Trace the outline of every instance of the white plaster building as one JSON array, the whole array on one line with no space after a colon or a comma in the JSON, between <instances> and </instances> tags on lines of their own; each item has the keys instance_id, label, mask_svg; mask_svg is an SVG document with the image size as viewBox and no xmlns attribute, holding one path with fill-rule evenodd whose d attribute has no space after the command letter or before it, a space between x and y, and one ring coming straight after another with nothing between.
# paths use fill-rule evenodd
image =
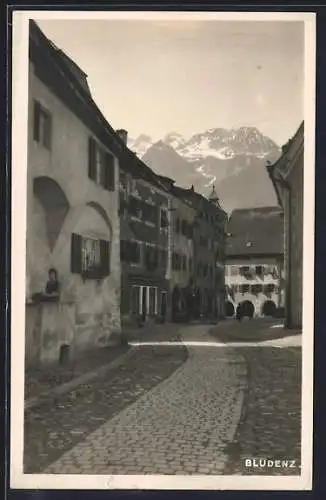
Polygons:
<instances>
[{"instance_id":1,"label":"white plaster building","mask_svg":"<svg viewBox=\"0 0 326 500\"><path fill-rule=\"evenodd\" d=\"M72 353L99 344L108 344L118 337L120 330L120 225L118 212L119 200L118 178L119 164L118 158L123 147L119 138L105 120L91 99L85 74L44 36L35 23L30 23L29 97L28 130L27 206L26 307L26 363L58 361L64 348ZM44 290L50 268L55 268L58 274L60 293L58 301L35 300L35 296Z\"/></svg>"},{"instance_id":2,"label":"white plaster building","mask_svg":"<svg viewBox=\"0 0 326 500\"><path fill-rule=\"evenodd\" d=\"M236 312L238 306L245 303L248 313L252 312L253 316L274 316L284 305L283 242L283 211L277 207L263 207L250 209L234 210L229 220L228 225L225 275L227 295L227 316L233 316Z\"/></svg>"}]
</instances>

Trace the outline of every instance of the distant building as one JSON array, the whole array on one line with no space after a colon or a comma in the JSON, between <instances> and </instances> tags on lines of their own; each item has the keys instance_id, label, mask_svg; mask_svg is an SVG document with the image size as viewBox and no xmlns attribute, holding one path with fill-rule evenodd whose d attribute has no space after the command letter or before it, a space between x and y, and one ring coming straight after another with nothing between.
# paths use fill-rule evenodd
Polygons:
<instances>
[{"instance_id":1,"label":"distant building","mask_svg":"<svg viewBox=\"0 0 326 500\"><path fill-rule=\"evenodd\" d=\"M228 222L227 231L226 262L226 283L227 297L226 310L227 316L234 316L239 305L244 306L248 314L254 316L272 316L276 313L276 309L284 306L283 239L283 211L277 207L261 207L263 208L239 209L233 211Z\"/></svg>"},{"instance_id":2,"label":"distant building","mask_svg":"<svg viewBox=\"0 0 326 500\"><path fill-rule=\"evenodd\" d=\"M190 291L189 287L193 285L194 261L193 228L196 211L184 198L184 194L183 189L171 185L171 194L172 194L170 211L171 215L170 219L171 223L171 249L170 256L171 260L170 271L171 311L171 318L175 320L179 319L185 319L189 317L189 303L187 295Z\"/></svg>"},{"instance_id":3,"label":"distant building","mask_svg":"<svg viewBox=\"0 0 326 500\"><path fill-rule=\"evenodd\" d=\"M303 271L303 179L304 157L304 122L302 122L295 135L282 149L282 155L278 161L273 165L268 165L267 169L274 186L280 205L284 211L284 243L286 290L286 324L288 328L302 328L302 311L303 305L302 301Z\"/></svg>"},{"instance_id":4,"label":"distant building","mask_svg":"<svg viewBox=\"0 0 326 500\"><path fill-rule=\"evenodd\" d=\"M193 222L192 234L193 254L191 284L195 298L192 313L194 317L224 317L225 287L224 267L225 251L225 228L227 219L227 215L220 205L219 200L214 187L211 194L208 199L198 193L196 193L192 187L189 189L178 188L180 195L195 211L195 216Z\"/></svg>"},{"instance_id":5,"label":"distant building","mask_svg":"<svg viewBox=\"0 0 326 500\"><path fill-rule=\"evenodd\" d=\"M31 21L29 40L28 162L27 166L26 333L26 363L58 361L68 354L97 345L109 344L120 331L120 312L119 308L120 290L120 223L118 213L119 192L118 187L119 159L123 146L119 137L106 121L92 100L85 75L73 62L47 39L35 23ZM49 270L55 268L58 279L59 296L48 296L44 294Z\"/></svg>"}]
</instances>

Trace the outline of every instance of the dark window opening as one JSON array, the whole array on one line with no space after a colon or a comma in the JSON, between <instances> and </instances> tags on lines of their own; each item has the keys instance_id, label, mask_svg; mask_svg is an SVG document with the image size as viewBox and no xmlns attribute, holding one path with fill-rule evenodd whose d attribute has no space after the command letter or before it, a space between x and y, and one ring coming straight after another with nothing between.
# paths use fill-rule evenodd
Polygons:
<instances>
[{"instance_id":1,"label":"dark window opening","mask_svg":"<svg viewBox=\"0 0 326 500\"><path fill-rule=\"evenodd\" d=\"M71 273L80 274L86 278L90 278L98 279L106 277L110 274L110 241L82 237L81 235L76 234L72 234L71 245Z\"/></svg>"},{"instance_id":2,"label":"dark window opening","mask_svg":"<svg viewBox=\"0 0 326 500\"><path fill-rule=\"evenodd\" d=\"M115 191L115 165L114 156L110 153L105 151L97 142L93 137L89 137L89 146L88 169L88 174L89 178L95 182L100 185L105 189L111 191Z\"/></svg>"},{"instance_id":3,"label":"dark window opening","mask_svg":"<svg viewBox=\"0 0 326 500\"><path fill-rule=\"evenodd\" d=\"M52 127L52 117L49 111L42 106L38 101L34 101L34 118L33 129L34 140L49 150L51 149Z\"/></svg>"}]
</instances>

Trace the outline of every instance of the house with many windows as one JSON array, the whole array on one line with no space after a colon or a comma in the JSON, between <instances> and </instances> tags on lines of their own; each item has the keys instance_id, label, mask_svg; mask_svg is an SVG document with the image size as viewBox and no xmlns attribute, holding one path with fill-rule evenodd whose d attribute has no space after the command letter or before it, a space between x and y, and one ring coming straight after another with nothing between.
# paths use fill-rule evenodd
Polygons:
<instances>
[{"instance_id":1,"label":"house with many windows","mask_svg":"<svg viewBox=\"0 0 326 500\"><path fill-rule=\"evenodd\" d=\"M201 317L209 318L224 317L225 290L224 273L225 241L225 227L227 219L227 215L220 205L214 185L211 195L207 198L196 192L192 185L191 189L179 188L174 188L174 193L187 207L188 220L184 224L184 244L187 240L189 255L189 274L187 275L188 285L181 296L181 301L190 312L190 318L197 319ZM180 217L176 216L174 229L176 233L182 231L182 221L178 223ZM179 289L175 299L180 302ZM183 266L183 262L179 264Z\"/></svg>"},{"instance_id":2,"label":"house with many windows","mask_svg":"<svg viewBox=\"0 0 326 500\"><path fill-rule=\"evenodd\" d=\"M120 164L119 190L120 194L119 212L120 218L120 224L121 292L121 316L124 323L143 323L147 321L163 321L169 317L169 305L168 301L169 287L168 265L169 259L170 195L164 184L156 174L133 153L129 151L125 161ZM119 129L118 133L126 143L127 139L127 132Z\"/></svg>"},{"instance_id":3,"label":"house with many windows","mask_svg":"<svg viewBox=\"0 0 326 500\"><path fill-rule=\"evenodd\" d=\"M171 234L170 243L170 284L171 318L174 320L189 319L190 313L188 309L189 302L188 297L189 291L193 284L194 262L193 230L196 211L194 207L184 198L184 190L174 185L174 182L170 187L170 191L172 196L170 210L170 230Z\"/></svg>"},{"instance_id":4,"label":"house with many windows","mask_svg":"<svg viewBox=\"0 0 326 500\"><path fill-rule=\"evenodd\" d=\"M284 211L284 264L286 280L286 297L285 301L286 317L286 328L302 329L303 299L303 195L304 163L304 123L303 121L295 134L282 148L282 155L274 165L267 165L268 172L273 183L277 196L280 205Z\"/></svg>"},{"instance_id":5,"label":"house with many windows","mask_svg":"<svg viewBox=\"0 0 326 500\"><path fill-rule=\"evenodd\" d=\"M73 355L77 352L93 346L110 344L120 334L120 220L118 212L119 202L119 158L123 157L124 143L106 121L92 99L84 72L50 41L44 35L35 22L31 21L29 41L28 154L27 177L26 294L26 364L39 362L45 363L59 360L65 354ZM49 271L56 276L56 284L47 285Z\"/></svg>"},{"instance_id":6,"label":"house with many windows","mask_svg":"<svg viewBox=\"0 0 326 500\"><path fill-rule=\"evenodd\" d=\"M249 317L274 316L280 308L284 307L284 277L283 254L283 211L278 207L262 207L249 209L238 209L233 211L227 224L227 237L225 275L227 293L226 316L233 317L240 306Z\"/></svg>"}]
</instances>

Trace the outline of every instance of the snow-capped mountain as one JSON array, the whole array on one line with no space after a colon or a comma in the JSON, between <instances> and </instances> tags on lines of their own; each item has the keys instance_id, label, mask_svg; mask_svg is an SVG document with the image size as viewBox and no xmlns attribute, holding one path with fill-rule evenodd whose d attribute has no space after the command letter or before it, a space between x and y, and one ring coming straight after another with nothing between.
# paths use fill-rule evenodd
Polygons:
<instances>
[{"instance_id":1,"label":"snow-capped mountain","mask_svg":"<svg viewBox=\"0 0 326 500\"><path fill-rule=\"evenodd\" d=\"M244 208L248 206L260 206L276 204L276 197L265 167L267 161L275 162L279 156L281 151L274 141L264 135L256 127L241 127L236 129L213 128L201 133L195 134L188 139L175 132L166 135L161 141L153 142L149 136L143 134L135 141L130 141L129 147L137 153L154 171L172 178L180 185L188 187L193 183L196 190L204 194L215 184L222 202L227 210L235 208Z\"/></svg>"},{"instance_id":2,"label":"snow-capped mountain","mask_svg":"<svg viewBox=\"0 0 326 500\"><path fill-rule=\"evenodd\" d=\"M141 134L138 138L134 140L134 139L128 137L128 147L132 150L133 150L141 159L143 156L146 152L153 144L152 138L149 136L145 134Z\"/></svg>"}]
</instances>

